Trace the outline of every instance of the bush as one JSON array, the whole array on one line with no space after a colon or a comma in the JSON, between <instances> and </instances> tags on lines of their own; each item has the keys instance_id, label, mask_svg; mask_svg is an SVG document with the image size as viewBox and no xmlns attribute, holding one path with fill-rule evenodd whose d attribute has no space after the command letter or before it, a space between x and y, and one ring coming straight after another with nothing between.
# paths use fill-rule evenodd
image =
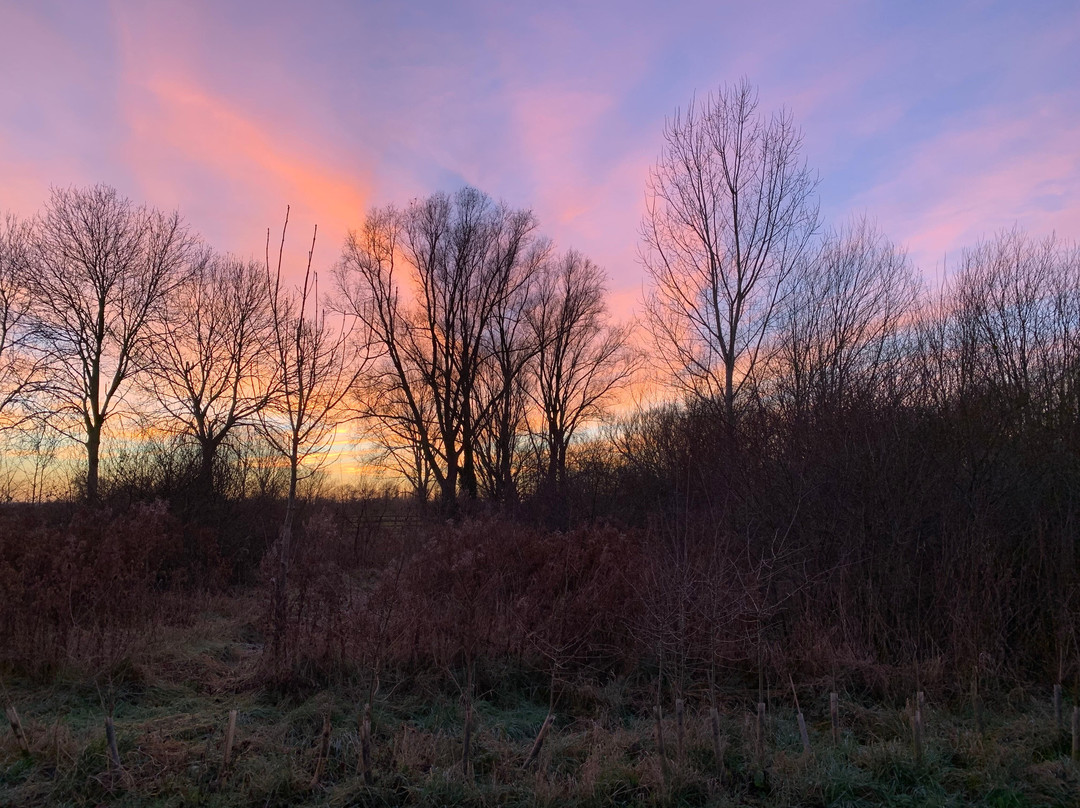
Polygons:
<instances>
[{"instance_id":1,"label":"bush","mask_svg":"<svg viewBox=\"0 0 1080 808\"><path fill-rule=\"evenodd\" d=\"M140 503L123 512L85 507L75 510L68 520L50 523L42 509L14 508L0 514L0 606L0 665L33 673L52 671L67 661L103 665L119 663L135 639L153 626L161 604L160 592L168 583L162 571L175 564L172 557L181 547L179 527L162 503Z\"/></svg>"}]
</instances>

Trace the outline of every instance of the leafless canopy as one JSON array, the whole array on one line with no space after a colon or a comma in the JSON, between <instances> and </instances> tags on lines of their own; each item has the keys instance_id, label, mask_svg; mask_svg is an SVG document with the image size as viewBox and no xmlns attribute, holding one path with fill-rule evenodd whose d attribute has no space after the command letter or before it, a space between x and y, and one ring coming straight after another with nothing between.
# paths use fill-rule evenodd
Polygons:
<instances>
[{"instance_id":1,"label":"leafless canopy","mask_svg":"<svg viewBox=\"0 0 1080 808\"><path fill-rule=\"evenodd\" d=\"M293 545L292 537L300 476L326 457L338 425L349 417L343 404L363 370L367 359L364 343L352 340L350 319L344 316L340 323L331 319L319 296L317 278L311 267L318 228L313 233L302 283L295 290L283 286L282 275L284 246L288 224L287 211L275 268L271 266L268 230L265 268L270 316L268 347L273 396L258 412L260 430L274 452L288 463L289 477L285 514L276 546L277 570L272 589L273 627L270 650L277 665L285 663L285 619Z\"/></svg>"},{"instance_id":2,"label":"leafless canopy","mask_svg":"<svg viewBox=\"0 0 1080 808\"><path fill-rule=\"evenodd\" d=\"M536 382L527 386L539 413L539 433L546 448L547 462L546 476L548 485L558 487L565 484L567 453L572 438L584 422L599 416L613 397L628 381L636 364L628 349L629 329L607 323L604 271L583 255L571 250L548 264L539 285L536 304L530 311L529 321L537 348L533 368Z\"/></svg>"},{"instance_id":3,"label":"leafless canopy","mask_svg":"<svg viewBox=\"0 0 1080 808\"><path fill-rule=\"evenodd\" d=\"M816 177L806 168L800 156L801 136L787 110L766 116L758 111L757 92L746 82L722 89L703 103L694 102L668 122L664 132L665 146L649 180L643 230L642 258L652 282L646 310L660 359L682 390L706 399L720 401L730 425L739 391L754 374L768 340L786 281L803 256L819 222L815 199Z\"/></svg>"},{"instance_id":4,"label":"leafless canopy","mask_svg":"<svg viewBox=\"0 0 1080 808\"><path fill-rule=\"evenodd\" d=\"M903 251L891 243L865 218L826 235L820 250L809 256L795 277L779 314L776 344L770 376L781 405L791 408L791 416L801 420L810 410L837 412L857 399L865 404L886 393L903 394L905 335L913 324L923 285Z\"/></svg>"},{"instance_id":5,"label":"leafless canopy","mask_svg":"<svg viewBox=\"0 0 1080 808\"><path fill-rule=\"evenodd\" d=\"M287 213L276 266L272 269L269 257L269 236L265 270L269 289L269 359L274 393L267 406L259 408L260 429L275 451L290 464L290 480L287 504L290 517L296 497L299 476L308 458L321 457L332 442L336 427L349 416L343 403L364 368L367 357L363 343L352 340L350 319L344 316L339 323L331 319L318 293L317 275L311 270L317 230L313 235L302 283L292 290L282 285L282 257L288 222Z\"/></svg>"},{"instance_id":6,"label":"leafless canopy","mask_svg":"<svg viewBox=\"0 0 1080 808\"><path fill-rule=\"evenodd\" d=\"M491 400L484 400L481 378L492 357L492 336L501 315L517 297L524 277L519 265L528 258L536 224L532 213L496 204L477 189L466 188L453 195L439 194L416 201L405 211L387 208L371 212L360 231L350 236L338 272L338 286L346 309L360 318L380 358L364 403L366 411L398 434L414 439L420 475L430 471L445 503L454 503L460 492L471 498L478 494L479 475L476 451L478 432ZM399 272L397 261L404 261L404 272Z\"/></svg>"},{"instance_id":7,"label":"leafless canopy","mask_svg":"<svg viewBox=\"0 0 1080 808\"><path fill-rule=\"evenodd\" d=\"M149 357L149 388L165 413L180 431L196 439L201 451L200 486L206 494L213 490L213 466L217 451L235 427L255 424L255 416L265 407L274 391L274 370L270 360L272 329L270 290L263 265L204 252L197 256L192 274L166 298L164 317L155 324L155 349Z\"/></svg>"},{"instance_id":8,"label":"leafless canopy","mask_svg":"<svg viewBox=\"0 0 1080 808\"><path fill-rule=\"evenodd\" d=\"M30 395L43 381L43 358L31 350L33 333L30 312L31 299L27 286L31 263L32 231L30 224L8 215L0 219L0 431L21 426L31 413Z\"/></svg>"},{"instance_id":9,"label":"leafless canopy","mask_svg":"<svg viewBox=\"0 0 1080 808\"><path fill-rule=\"evenodd\" d=\"M27 279L35 313L36 341L50 367L47 395L56 414L53 422L63 433L84 439L88 458L86 493L89 500L96 499L101 431L133 376L142 370L151 351L151 321L161 314L164 299L182 279L192 241L179 215L136 206L111 188L101 185L83 189L55 189L38 224L32 271Z\"/></svg>"}]
</instances>

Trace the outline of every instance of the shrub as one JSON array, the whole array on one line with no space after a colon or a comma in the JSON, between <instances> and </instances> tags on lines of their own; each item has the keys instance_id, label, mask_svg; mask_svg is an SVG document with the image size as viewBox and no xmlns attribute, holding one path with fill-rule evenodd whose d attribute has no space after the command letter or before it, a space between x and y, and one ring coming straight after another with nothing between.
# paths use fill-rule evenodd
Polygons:
<instances>
[{"instance_id":1,"label":"shrub","mask_svg":"<svg viewBox=\"0 0 1080 808\"><path fill-rule=\"evenodd\" d=\"M167 585L163 572L180 546L180 530L163 503L140 503L123 512L85 507L75 510L68 520L50 524L43 511L20 508L0 514L0 608L0 664L29 672L45 672L67 661L109 665L120 661L134 640L153 625L160 606L159 591Z\"/></svg>"}]
</instances>

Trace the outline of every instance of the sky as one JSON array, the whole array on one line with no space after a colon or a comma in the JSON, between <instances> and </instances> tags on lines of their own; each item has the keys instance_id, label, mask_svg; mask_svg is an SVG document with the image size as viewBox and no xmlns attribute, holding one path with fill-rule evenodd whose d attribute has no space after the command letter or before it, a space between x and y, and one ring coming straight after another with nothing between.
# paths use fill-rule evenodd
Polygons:
<instances>
[{"instance_id":1,"label":"sky","mask_svg":"<svg viewBox=\"0 0 1080 808\"><path fill-rule=\"evenodd\" d=\"M0 210L32 216L55 186L107 183L137 202L179 211L219 251L262 257L268 227L277 232L291 205L289 263L299 274L314 225L319 228L314 267L324 271L336 261L347 233L371 206L396 203L470 184L513 206L532 208L557 247L579 249L607 270L615 311L632 311L646 283L637 255L646 179L661 149L664 120L689 101L744 78L759 88L762 111L788 108L803 131L803 157L820 176L821 209L830 224L866 213L932 278L979 239L1016 224L1034 234L1080 239L1080 2L855 2L631 2L318 2L125 2L0 0Z\"/></svg>"}]
</instances>

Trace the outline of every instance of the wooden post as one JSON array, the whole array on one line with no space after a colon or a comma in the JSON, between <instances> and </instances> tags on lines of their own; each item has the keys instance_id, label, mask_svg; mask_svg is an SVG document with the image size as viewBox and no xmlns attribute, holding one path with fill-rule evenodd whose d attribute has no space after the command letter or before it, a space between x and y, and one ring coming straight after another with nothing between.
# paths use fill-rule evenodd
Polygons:
<instances>
[{"instance_id":1,"label":"wooden post","mask_svg":"<svg viewBox=\"0 0 1080 808\"><path fill-rule=\"evenodd\" d=\"M839 709L838 704L838 693L834 691L830 693L830 717L832 742L834 746L838 746L840 742Z\"/></svg>"},{"instance_id":2,"label":"wooden post","mask_svg":"<svg viewBox=\"0 0 1080 808\"><path fill-rule=\"evenodd\" d=\"M471 699L469 699L466 705L464 724L462 766L463 775L468 779L470 771L470 760L471 744L473 729L473 713Z\"/></svg>"},{"instance_id":3,"label":"wooden post","mask_svg":"<svg viewBox=\"0 0 1080 808\"><path fill-rule=\"evenodd\" d=\"M1053 710L1055 726L1056 731L1060 732L1063 726L1062 697L1062 684L1056 683L1053 688Z\"/></svg>"},{"instance_id":4,"label":"wooden post","mask_svg":"<svg viewBox=\"0 0 1080 808\"><path fill-rule=\"evenodd\" d=\"M1074 762L1080 762L1080 706L1074 706L1072 714L1071 727L1072 740L1071 757Z\"/></svg>"},{"instance_id":5,"label":"wooden post","mask_svg":"<svg viewBox=\"0 0 1080 808\"><path fill-rule=\"evenodd\" d=\"M684 761L684 699L676 699L675 706L676 722L677 760L681 766Z\"/></svg>"},{"instance_id":6,"label":"wooden post","mask_svg":"<svg viewBox=\"0 0 1080 808\"><path fill-rule=\"evenodd\" d=\"M789 674L789 682L791 686L793 694L793 698L796 710L798 726L802 743L804 755L810 755L810 746L805 718L801 710L797 696L797 692L793 683L793 679Z\"/></svg>"},{"instance_id":7,"label":"wooden post","mask_svg":"<svg viewBox=\"0 0 1080 808\"><path fill-rule=\"evenodd\" d=\"M113 719L110 715L105 717L105 727L107 746L111 768L118 772L122 772L123 770L119 756Z\"/></svg>"},{"instance_id":8,"label":"wooden post","mask_svg":"<svg viewBox=\"0 0 1080 808\"><path fill-rule=\"evenodd\" d=\"M757 703L757 713L755 739L755 758L758 768L764 770L764 758L766 726L765 727L766 706L764 702Z\"/></svg>"},{"instance_id":9,"label":"wooden post","mask_svg":"<svg viewBox=\"0 0 1080 808\"><path fill-rule=\"evenodd\" d=\"M15 706L12 702L6 706L6 715L12 731L21 750L25 755L30 753L28 742Z\"/></svg>"},{"instance_id":10,"label":"wooden post","mask_svg":"<svg viewBox=\"0 0 1080 808\"><path fill-rule=\"evenodd\" d=\"M811 751L807 727L803 713L800 710L797 714L797 721L803 748L804 755L808 756Z\"/></svg>"},{"instance_id":11,"label":"wooden post","mask_svg":"<svg viewBox=\"0 0 1080 808\"><path fill-rule=\"evenodd\" d=\"M710 710L711 732L718 779L722 784L724 772L724 758L725 746L723 742L721 734L719 713L717 708L714 705Z\"/></svg>"},{"instance_id":12,"label":"wooden post","mask_svg":"<svg viewBox=\"0 0 1080 808\"><path fill-rule=\"evenodd\" d=\"M922 712L916 699L912 715L912 720L914 751L915 757L917 762L921 762L923 757L923 751L924 742L923 733Z\"/></svg>"},{"instance_id":13,"label":"wooden post","mask_svg":"<svg viewBox=\"0 0 1080 808\"><path fill-rule=\"evenodd\" d=\"M360 750L358 760L358 771L363 777L366 784L371 785L373 781L373 773L371 763L371 704L366 704L359 723Z\"/></svg>"},{"instance_id":14,"label":"wooden post","mask_svg":"<svg viewBox=\"0 0 1080 808\"><path fill-rule=\"evenodd\" d=\"M53 766L54 772L58 772L60 768L60 748L59 729L61 720L58 714L54 721L52 736L53 736Z\"/></svg>"},{"instance_id":15,"label":"wooden post","mask_svg":"<svg viewBox=\"0 0 1080 808\"><path fill-rule=\"evenodd\" d=\"M229 769L232 759L232 754L234 742L237 717L237 710L234 709L229 711L224 745L223 764L223 773Z\"/></svg>"},{"instance_id":16,"label":"wooden post","mask_svg":"<svg viewBox=\"0 0 1080 808\"><path fill-rule=\"evenodd\" d=\"M318 784L323 773L328 756L331 734L331 721L329 713L324 715L324 720L320 740L315 771L310 786L311 788L315 788Z\"/></svg>"},{"instance_id":17,"label":"wooden post","mask_svg":"<svg viewBox=\"0 0 1080 808\"><path fill-rule=\"evenodd\" d=\"M669 768L664 740L661 705L654 705L655 728L657 749L660 760L662 772L665 782L669 780Z\"/></svg>"},{"instance_id":18,"label":"wooden post","mask_svg":"<svg viewBox=\"0 0 1080 808\"><path fill-rule=\"evenodd\" d=\"M523 766L528 767L533 761L537 759L540 753L547 734L553 722L554 716L549 712L544 721L539 731Z\"/></svg>"},{"instance_id":19,"label":"wooden post","mask_svg":"<svg viewBox=\"0 0 1080 808\"><path fill-rule=\"evenodd\" d=\"M469 658L466 663L465 712L463 739L462 767L463 775L467 780L470 776L471 768L470 758L473 729L473 705L472 701L473 681L473 671L472 662Z\"/></svg>"}]
</instances>

